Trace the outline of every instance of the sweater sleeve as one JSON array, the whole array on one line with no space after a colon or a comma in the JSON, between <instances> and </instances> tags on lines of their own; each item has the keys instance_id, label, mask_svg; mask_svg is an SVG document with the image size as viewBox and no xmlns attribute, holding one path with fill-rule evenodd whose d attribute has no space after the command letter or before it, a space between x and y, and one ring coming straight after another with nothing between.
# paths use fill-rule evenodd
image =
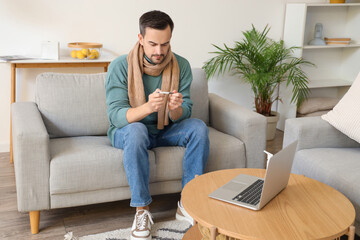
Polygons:
<instances>
[{"instance_id":1,"label":"sweater sleeve","mask_svg":"<svg viewBox=\"0 0 360 240\"><path fill-rule=\"evenodd\" d=\"M127 63L126 56L121 56L110 64L106 78L105 87L106 94L107 112L108 118L111 124L117 128L121 128L129 124L126 117L126 114L129 108L131 108L128 98L127 75Z\"/></svg>"},{"instance_id":2,"label":"sweater sleeve","mask_svg":"<svg viewBox=\"0 0 360 240\"><path fill-rule=\"evenodd\" d=\"M180 70L179 89L178 93L179 91L183 96L183 102L181 106L182 106L183 112L181 117L175 121L170 118L172 122L179 122L183 120L191 117L192 111L192 107L193 103L191 99L190 98L190 88L193 78L190 64L189 63L186 59L182 58L178 59L179 63Z\"/></svg>"}]
</instances>

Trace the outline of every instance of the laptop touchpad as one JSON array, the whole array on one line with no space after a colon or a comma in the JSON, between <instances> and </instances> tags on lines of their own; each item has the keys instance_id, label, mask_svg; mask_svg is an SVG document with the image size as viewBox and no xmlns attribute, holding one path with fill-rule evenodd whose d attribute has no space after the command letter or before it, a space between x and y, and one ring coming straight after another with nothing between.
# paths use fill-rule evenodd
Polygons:
<instances>
[{"instance_id":1,"label":"laptop touchpad","mask_svg":"<svg viewBox=\"0 0 360 240\"><path fill-rule=\"evenodd\" d=\"M246 186L247 186L249 185L245 184L234 182L230 182L226 184L226 186L225 184L223 188L228 190L235 191L240 191L246 188Z\"/></svg>"}]
</instances>

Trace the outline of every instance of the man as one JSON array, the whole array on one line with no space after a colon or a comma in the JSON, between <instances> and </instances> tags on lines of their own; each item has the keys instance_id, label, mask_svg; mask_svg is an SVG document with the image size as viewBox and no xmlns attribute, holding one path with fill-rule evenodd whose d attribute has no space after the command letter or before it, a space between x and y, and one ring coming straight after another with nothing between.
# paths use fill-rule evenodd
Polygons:
<instances>
[{"instance_id":1,"label":"man","mask_svg":"<svg viewBox=\"0 0 360 240\"><path fill-rule=\"evenodd\" d=\"M170 42L174 25L171 19L167 14L160 11L151 11L142 15L139 22L140 30L137 43L128 55L121 56L112 62L109 68L105 84L106 90L107 111L110 124L108 134L113 146L123 150L123 162L131 192L131 206L136 208L136 213L132 228L131 239L136 240L151 239L151 225L153 222L148 208L152 200L149 190L149 168L148 149L163 146L181 146L186 148L183 160L182 188L194 177L203 173L208 159L209 149L208 128L200 119L190 119L192 108L192 102L190 98L190 86L192 79L191 67L187 60L171 51ZM179 200L176 218L182 220L186 220L193 224L193 220L185 211Z\"/></svg>"}]
</instances>

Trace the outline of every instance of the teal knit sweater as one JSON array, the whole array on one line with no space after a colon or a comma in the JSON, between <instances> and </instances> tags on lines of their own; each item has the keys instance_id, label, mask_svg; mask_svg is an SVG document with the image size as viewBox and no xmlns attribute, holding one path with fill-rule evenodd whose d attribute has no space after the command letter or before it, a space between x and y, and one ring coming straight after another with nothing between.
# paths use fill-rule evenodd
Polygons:
<instances>
[{"instance_id":1,"label":"teal knit sweater","mask_svg":"<svg viewBox=\"0 0 360 240\"><path fill-rule=\"evenodd\" d=\"M110 123L110 127L108 131L108 136L110 139L113 146L114 144L114 135L117 128L121 128L129 124L126 118L127 109L131 108L128 97L127 73L128 71L127 55L123 55L112 61L108 69L105 85L106 94L107 112L108 118ZM183 104L182 102L183 113L181 117L175 121L170 118L170 122L179 122L184 119L190 118L192 110L192 102L190 99L190 87L192 80L192 74L189 62L184 58L176 54L174 54L178 62L180 71L179 82L179 88L178 92L182 93L183 97ZM143 81L146 100L148 102L148 95L154 92L157 88L161 89L162 78L162 74L156 77L145 74L143 74ZM154 112L140 121L141 123L145 124L150 134L156 134L160 131L157 128L157 112Z\"/></svg>"}]
</instances>

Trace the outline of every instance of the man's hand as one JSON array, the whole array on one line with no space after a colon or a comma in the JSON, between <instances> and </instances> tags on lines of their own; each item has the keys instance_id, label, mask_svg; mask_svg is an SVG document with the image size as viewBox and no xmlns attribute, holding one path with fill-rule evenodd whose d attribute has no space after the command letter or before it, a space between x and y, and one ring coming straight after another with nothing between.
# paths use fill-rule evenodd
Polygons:
<instances>
[{"instance_id":1,"label":"man's hand","mask_svg":"<svg viewBox=\"0 0 360 240\"><path fill-rule=\"evenodd\" d=\"M160 92L160 89L156 89L153 93L149 95L148 100L147 104L146 102L148 108L151 113L156 112L158 112L163 104L163 103L165 96L164 94L157 93Z\"/></svg>"},{"instance_id":2,"label":"man's hand","mask_svg":"<svg viewBox=\"0 0 360 240\"><path fill-rule=\"evenodd\" d=\"M183 95L175 90L171 92L174 94L169 94L168 105L170 111L173 111L181 107L183 100Z\"/></svg>"},{"instance_id":3,"label":"man's hand","mask_svg":"<svg viewBox=\"0 0 360 240\"><path fill-rule=\"evenodd\" d=\"M182 116L183 110L181 106L183 101L183 95L175 90L171 92L173 93L171 94L169 94L168 105L168 107L170 111L170 115L171 119L175 121L176 120L180 118Z\"/></svg>"}]
</instances>

